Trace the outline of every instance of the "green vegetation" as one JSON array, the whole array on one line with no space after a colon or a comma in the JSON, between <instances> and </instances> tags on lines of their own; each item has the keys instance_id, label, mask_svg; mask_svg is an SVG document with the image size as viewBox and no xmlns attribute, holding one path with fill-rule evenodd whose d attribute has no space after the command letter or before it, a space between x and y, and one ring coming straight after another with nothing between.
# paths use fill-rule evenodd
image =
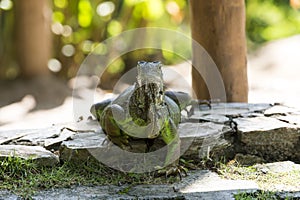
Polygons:
<instances>
[{"instance_id":1,"label":"green vegetation","mask_svg":"<svg viewBox=\"0 0 300 200\"><path fill-rule=\"evenodd\" d=\"M246 22L247 30L247 34L249 41L253 44L258 44L272 40L286 37L300 33L300 13L298 10L292 9L288 1L274 0L246 0L247 8L246 7L247 14L247 24Z\"/></svg>"},{"instance_id":2,"label":"green vegetation","mask_svg":"<svg viewBox=\"0 0 300 200\"><path fill-rule=\"evenodd\" d=\"M141 184L149 184L172 183L179 179L176 177L168 177L168 180L164 177L158 177L154 176L154 173L136 174L132 173L125 173L111 169L103 165L96 161L90 160L84 163L65 163L55 167L50 168L44 167L39 167L31 160L24 160L20 158L10 157L0 161L0 190L7 189L24 198L30 198L37 191L43 189L67 187L74 185L93 185L93 186L109 184L119 185L126 184L130 185Z\"/></svg>"},{"instance_id":3,"label":"green vegetation","mask_svg":"<svg viewBox=\"0 0 300 200\"><path fill-rule=\"evenodd\" d=\"M112 0L108 1L100 0L54 0L52 7L52 31L54 36L53 41L54 52L53 57L56 63L60 63L62 67L59 71L53 71L54 74L65 78L69 78L75 76L80 65L86 56L93 51L96 54L103 55L108 51L113 51L113 49L108 49L103 41L110 37L115 36L124 31L141 27L159 27L177 30L190 36L189 17L189 5L187 0ZM272 40L294 35L300 33L300 12L294 9L290 6L289 1L275 0L246 0L247 21L246 26L249 48L254 47L262 43ZM7 77L0 76L0 78L15 79L18 75L18 67L14 61L14 40L13 36L14 4L13 0L0 0L0 44L0 55L1 65L0 72ZM132 67L136 60L146 59L158 59L168 64L173 64L182 60L174 52L183 49L190 48L185 44L180 41L175 44L170 44L166 42L161 44L162 49L166 46L174 51L171 52L149 49L142 51L132 52L121 57L109 66L107 73L107 77L118 77ZM147 40L147 36L143 36L142 42Z\"/></svg>"},{"instance_id":4,"label":"green vegetation","mask_svg":"<svg viewBox=\"0 0 300 200\"><path fill-rule=\"evenodd\" d=\"M234 195L234 198L237 200L274 200L281 199L281 198L277 196L274 192L268 192L261 191L257 192L249 193L244 192ZM286 200L290 199L287 196Z\"/></svg>"},{"instance_id":5,"label":"green vegetation","mask_svg":"<svg viewBox=\"0 0 300 200\"><path fill-rule=\"evenodd\" d=\"M53 11L53 31L55 34L55 49L59 49L55 53L54 57L60 61L64 66L66 62L72 63L69 68L63 70L58 73L68 77L76 75L78 67L82 62L86 55L92 52L98 54L103 55L108 51L104 42L107 38L115 36L124 31L136 28L153 26L174 29L185 33L189 33L188 20L188 9L186 0L174 0L170 1L156 0L147 0L143 1L135 0L114 0L110 1L96 0L64 0L63 3L58 0L54 2ZM167 63L173 63L178 59L174 53L159 51L152 49L147 49L149 50L132 52L121 57L114 61L107 69L107 76L116 77L125 72L135 65L136 60L146 60L152 55ZM182 43L180 45L168 44L163 43L161 48L163 49L165 44L173 46L174 52L181 49L186 44ZM74 48L73 54L66 55L68 47L65 54L62 50L67 44L70 50ZM147 37L138 41L145 44ZM133 39L132 43L137 42ZM113 52L113 49L108 50Z\"/></svg>"}]
</instances>

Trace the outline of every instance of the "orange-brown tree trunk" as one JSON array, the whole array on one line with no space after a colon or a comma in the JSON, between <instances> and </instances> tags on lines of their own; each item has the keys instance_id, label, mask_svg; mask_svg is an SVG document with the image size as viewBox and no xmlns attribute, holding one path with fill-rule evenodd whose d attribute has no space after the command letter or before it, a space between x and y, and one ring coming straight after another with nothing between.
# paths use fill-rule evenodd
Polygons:
<instances>
[{"instance_id":1,"label":"orange-brown tree trunk","mask_svg":"<svg viewBox=\"0 0 300 200\"><path fill-rule=\"evenodd\" d=\"M244 0L190 0L192 38L202 45L212 58L216 64L220 72L224 82L227 99L230 102L247 102L248 98L247 62L246 53L245 20L245 5ZM194 68L192 71L192 82L193 88L198 98L203 99L210 99L211 97L204 81L206 79L200 75ZM200 65L200 67L205 67L200 53L193 49L193 66Z\"/></svg>"},{"instance_id":2,"label":"orange-brown tree trunk","mask_svg":"<svg viewBox=\"0 0 300 200\"><path fill-rule=\"evenodd\" d=\"M49 0L19 0L15 2L15 30L17 54L17 58L21 71L21 76L29 78L36 76L46 75L50 73L47 66L48 61L51 56L51 13L51 8Z\"/></svg>"}]
</instances>

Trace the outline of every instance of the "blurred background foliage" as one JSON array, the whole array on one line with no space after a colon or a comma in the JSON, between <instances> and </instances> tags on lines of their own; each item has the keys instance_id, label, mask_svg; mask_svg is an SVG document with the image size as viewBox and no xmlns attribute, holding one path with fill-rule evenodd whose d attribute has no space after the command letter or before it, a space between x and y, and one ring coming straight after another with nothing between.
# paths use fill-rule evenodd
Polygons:
<instances>
[{"instance_id":1,"label":"blurred background foliage","mask_svg":"<svg viewBox=\"0 0 300 200\"><path fill-rule=\"evenodd\" d=\"M100 0L53 0L52 9L52 24L51 29L53 33L53 58L49 60L48 67L55 75L68 79L75 76L80 65L84 59L91 51L96 50L96 54L105 54L108 50L103 42L107 38L117 35L122 32L133 28L154 26L177 30L188 35L190 34L188 0L112 0L108 1ZM296 9L292 8L288 0L246 0L247 21L246 24L248 43L250 49L265 42L293 35L300 33L300 12ZM19 76L19 70L14 57L14 32L13 28L14 20L14 1L10 0L0 0L0 78L13 80ZM158 59L167 64L175 64L181 59L172 52L166 52L162 50L155 50L147 49L129 53L116 60L107 68L106 77L118 77L130 68L135 65L136 58L151 59ZM187 44L182 44L178 41L179 44L162 44L162 48L166 45L172 46L175 53L177 48L182 48ZM291 5L297 8L297 4Z\"/></svg>"},{"instance_id":2,"label":"blurred background foliage","mask_svg":"<svg viewBox=\"0 0 300 200\"><path fill-rule=\"evenodd\" d=\"M291 0L290 2L287 0L246 0L246 15L247 19L246 23L246 27L248 42L250 48L259 44L269 41L286 37L294 35L300 33L300 12L296 9L300 7L299 3L300 1Z\"/></svg>"}]
</instances>

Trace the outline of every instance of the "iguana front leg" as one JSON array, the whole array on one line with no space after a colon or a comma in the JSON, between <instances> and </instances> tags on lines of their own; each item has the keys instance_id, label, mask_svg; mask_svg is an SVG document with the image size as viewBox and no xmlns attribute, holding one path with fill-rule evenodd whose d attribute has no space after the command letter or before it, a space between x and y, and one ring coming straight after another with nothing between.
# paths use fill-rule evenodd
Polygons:
<instances>
[{"instance_id":1,"label":"iguana front leg","mask_svg":"<svg viewBox=\"0 0 300 200\"><path fill-rule=\"evenodd\" d=\"M173 122L172 119L168 119L165 123L165 125L161 133L161 137L164 142L168 145L167 149L167 155L165 160L164 169L160 170L159 169L159 174L163 173L168 176L168 175L176 173L176 174L180 174L180 170L178 170L178 163L180 155L180 140L179 135L178 135L176 126Z\"/></svg>"},{"instance_id":2,"label":"iguana front leg","mask_svg":"<svg viewBox=\"0 0 300 200\"><path fill-rule=\"evenodd\" d=\"M113 100L114 99L109 99L105 100L99 103L92 105L92 108L91 106L90 111L94 117L97 117L95 118L99 121L100 118L105 108L111 104Z\"/></svg>"},{"instance_id":3,"label":"iguana front leg","mask_svg":"<svg viewBox=\"0 0 300 200\"><path fill-rule=\"evenodd\" d=\"M122 131L117 121L123 121L125 117L125 113L123 109L123 108L116 104L112 104L107 106L99 117L99 121L102 128L110 141L122 148L124 148L124 144L126 146L130 145L128 140L129 136Z\"/></svg>"}]
</instances>

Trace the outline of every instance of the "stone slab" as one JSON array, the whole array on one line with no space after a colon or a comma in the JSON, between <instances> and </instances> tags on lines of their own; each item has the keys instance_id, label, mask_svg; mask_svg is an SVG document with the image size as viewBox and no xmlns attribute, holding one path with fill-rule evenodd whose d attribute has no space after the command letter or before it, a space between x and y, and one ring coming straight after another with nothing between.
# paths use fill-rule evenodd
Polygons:
<instances>
[{"instance_id":1,"label":"stone slab","mask_svg":"<svg viewBox=\"0 0 300 200\"><path fill-rule=\"evenodd\" d=\"M279 115L286 115L292 113L296 113L298 110L294 108L289 107L282 105L276 105L274 106L273 106L264 111L264 115L266 116Z\"/></svg>"},{"instance_id":2,"label":"stone slab","mask_svg":"<svg viewBox=\"0 0 300 200\"><path fill-rule=\"evenodd\" d=\"M201 114L197 112L195 112L197 113L189 117L190 118L185 120L187 121L202 122L208 122L223 123L227 122L229 119L229 118L223 115L219 114Z\"/></svg>"},{"instance_id":3,"label":"stone slab","mask_svg":"<svg viewBox=\"0 0 300 200\"><path fill-rule=\"evenodd\" d=\"M88 199L96 199L119 200L164 200L183 199L187 200L202 199L208 200L212 199L217 200L234 200L233 195L239 191L217 191L213 192L193 193L184 193L176 192L172 191L172 187L167 185L142 185L140 186L136 186L130 187L128 193L122 194L118 193L128 188L128 186L116 187L118 186L94 186L96 187L79 186L70 188L56 189L38 192L37 194L33 196L33 199L40 200L50 200L54 199L61 200Z\"/></svg>"},{"instance_id":4,"label":"stone slab","mask_svg":"<svg viewBox=\"0 0 300 200\"><path fill-rule=\"evenodd\" d=\"M6 131L0 131L0 145L3 144L8 143L12 141L20 138L27 135L32 133L37 130L10 130Z\"/></svg>"},{"instance_id":5,"label":"stone slab","mask_svg":"<svg viewBox=\"0 0 300 200\"><path fill-rule=\"evenodd\" d=\"M41 129L32 130L32 132L16 139L11 142L13 144L18 144L22 145L35 146L37 145L41 146L45 146L45 142L49 140L50 141L54 139L60 139L60 137L62 142L67 137L62 137L63 133L61 133L60 128L61 130L60 126L52 126L50 127L49 127Z\"/></svg>"},{"instance_id":6,"label":"stone slab","mask_svg":"<svg viewBox=\"0 0 300 200\"><path fill-rule=\"evenodd\" d=\"M126 153L128 151L129 153L133 152L132 149L141 149L146 149L146 145L144 142L140 143L134 143L131 145L137 145L130 148L125 151L120 150L120 148L106 141L106 136L101 130L100 132L96 132L78 133L73 135L72 139L67 141L63 141L60 150L61 154L60 158L63 160L84 160L92 156L97 158L99 160L107 160L106 157L115 158L129 157ZM181 142L181 148L180 150L183 155L195 159L201 159L198 157L202 154L206 156L208 151L213 152L214 148L219 150L230 146L230 143L224 139L224 134L232 130L228 126L220 124L214 124L210 122L198 124L192 123L183 123L179 125L178 131L180 136ZM131 154L130 158L134 160L134 159L139 160L139 156L135 154ZM141 154L142 150L140 151L134 151ZM162 153L166 152L162 149ZM135 159L134 156L138 156Z\"/></svg>"},{"instance_id":7,"label":"stone slab","mask_svg":"<svg viewBox=\"0 0 300 200\"><path fill-rule=\"evenodd\" d=\"M297 129L297 126L284 122L281 121L271 117L254 117L252 118L238 118L234 119L238 126L238 130L241 132L254 132L261 131L259 132L274 130L281 128L284 128Z\"/></svg>"},{"instance_id":8,"label":"stone slab","mask_svg":"<svg viewBox=\"0 0 300 200\"><path fill-rule=\"evenodd\" d=\"M7 190L0 190L0 199L3 200L15 200L20 199L17 195L13 194Z\"/></svg>"},{"instance_id":9,"label":"stone slab","mask_svg":"<svg viewBox=\"0 0 300 200\"><path fill-rule=\"evenodd\" d=\"M233 180L223 179L218 176L219 175L214 172L212 172L208 170L200 170L202 171L198 171L194 172L181 181L179 184L175 184L176 191L177 190L178 190L183 193L190 193L207 192L232 190L247 191L255 191L259 189L259 187L254 181L242 180Z\"/></svg>"},{"instance_id":10,"label":"stone slab","mask_svg":"<svg viewBox=\"0 0 300 200\"><path fill-rule=\"evenodd\" d=\"M300 164L295 164L294 162L288 161L285 161L281 162L276 162L272 163L258 164L254 166L257 170L263 171L265 173L288 173L292 172L296 170L300 172ZM300 181L299 179L299 183L300 185Z\"/></svg>"},{"instance_id":11,"label":"stone slab","mask_svg":"<svg viewBox=\"0 0 300 200\"><path fill-rule=\"evenodd\" d=\"M72 135L73 137L75 133L71 132L68 132L64 131L66 132L61 132L57 135L54 136L56 137L50 138L45 138L43 142L43 145L46 149L51 150L51 149L55 150L59 149L60 145L63 141L66 141L72 138Z\"/></svg>"},{"instance_id":12,"label":"stone slab","mask_svg":"<svg viewBox=\"0 0 300 200\"><path fill-rule=\"evenodd\" d=\"M300 161L300 143L299 139L300 135L300 127L298 126L283 122L272 117L255 117L253 118L237 118L233 120L237 123L238 131L238 140L236 144L237 151L252 155L255 155L261 157L267 161L275 161L291 160L296 162Z\"/></svg>"},{"instance_id":13,"label":"stone slab","mask_svg":"<svg viewBox=\"0 0 300 200\"><path fill-rule=\"evenodd\" d=\"M300 199L300 191L296 191L298 192L279 192L278 194L281 199L290 199L294 200L295 198L295 200Z\"/></svg>"},{"instance_id":14,"label":"stone slab","mask_svg":"<svg viewBox=\"0 0 300 200\"><path fill-rule=\"evenodd\" d=\"M13 157L18 157L24 159L31 159L35 161L37 163L42 166L53 166L57 164L58 164L59 160L58 156L43 148L43 147L38 146L34 146L14 145L0 145L0 158Z\"/></svg>"},{"instance_id":15,"label":"stone slab","mask_svg":"<svg viewBox=\"0 0 300 200\"><path fill-rule=\"evenodd\" d=\"M216 124L212 122L207 122L205 123L183 123L179 124L178 131L179 134L181 139L188 138L194 138L194 139L198 138L217 137L218 137L226 132L231 131L231 129L229 126L222 124Z\"/></svg>"},{"instance_id":16,"label":"stone slab","mask_svg":"<svg viewBox=\"0 0 300 200\"><path fill-rule=\"evenodd\" d=\"M279 116L274 117L279 120L290 124L295 125L300 127L300 114L289 114L291 115Z\"/></svg>"},{"instance_id":17,"label":"stone slab","mask_svg":"<svg viewBox=\"0 0 300 200\"><path fill-rule=\"evenodd\" d=\"M231 146L231 142L225 139L224 135L232 131L232 130L229 126L222 124L218 124L210 122L206 122L204 123L185 123L179 124L178 131L180 136L181 142L181 152L184 152L183 156L185 156L195 160L198 160L206 157L212 154L219 154L215 151L223 151Z\"/></svg>"},{"instance_id":18,"label":"stone slab","mask_svg":"<svg viewBox=\"0 0 300 200\"><path fill-rule=\"evenodd\" d=\"M201 109L201 105L199 110L195 111L195 114L191 117L200 117L208 115L214 115L233 116L239 116L246 113L262 112L263 113L264 111L272 106L271 104L257 104L239 103L212 103L211 105L211 109L207 109L207 106L205 109Z\"/></svg>"},{"instance_id":19,"label":"stone slab","mask_svg":"<svg viewBox=\"0 0 300 200\"><path fill-rule=\"evenodd\" d=\"M210 200L234 200L234 194L236 194L245 191L234 190L220 191L204 192L186 193L176 192L172 191L172 186L168 185L160 186L162 185L140 185L131 187L129 186L118 186L111 185L107 186L75 186L68 188L58 188L39 191L35 194L32 198L36 200L50 200L54 199L59 200L91 199L123 200L171 200L176 199L193 200L197 199ZM286 199L286 197L291 197L288 199L300 199L300 192L278 192L277 195L282 199ZM0 199L17 200L21 198L7 191L0 191ZM128 193L121 194L123 190L124 192L128 187L129 189ZM254 192L251 190L247 190L244 192ZM149 195L149 190L153 191Z\"/></svg>"},{"instance_id":20,"label":"stone slab","mask_svg":"<svg viewBox=\"0 0 300 200\"><path fill-rule=\"evenodd\" d=\"M70 139L78 132L83 132L100 131L101 129L97 121L93 120L87 120L83 121L77 122L52 125L52 126L40 129L14 130L0 131L0 144L17 145L38 146L42 146L49 150L57 151L59 148L61 143Z\"/></svg>"},{"instance_id":21,"label":"stone slab","mask_svg":"<svg viewBox=\"0 0 300 200\"><path fill-rule=\"evenodd\" d=\"M98 133L92 132L88 132L86 133L79 133L74 135L71 140L65 141L62 142L60 149L60 159L66 161L82 161L86 160L90 157L92 156L89 150L90 149L101 149L101 150L105 148L104 141L106 137L103 132Z\"/></svg>"}]
</instances>

